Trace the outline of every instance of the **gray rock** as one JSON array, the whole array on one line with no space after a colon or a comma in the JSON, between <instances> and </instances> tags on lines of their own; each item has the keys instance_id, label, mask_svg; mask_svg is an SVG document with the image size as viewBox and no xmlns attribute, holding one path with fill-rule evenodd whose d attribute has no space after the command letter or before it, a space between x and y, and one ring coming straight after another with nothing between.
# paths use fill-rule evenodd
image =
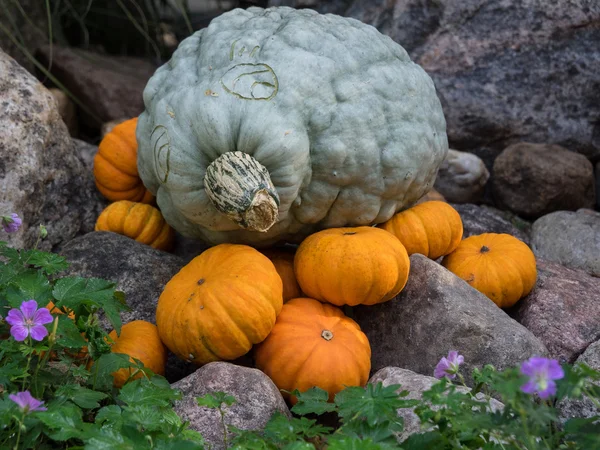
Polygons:
<instances>
[{"instance_id":1,"label":"gray rock","mask_svg":"<svg viewBox=\"0 0 600 450\"><path fill-rule=\"evenodd\" d=\"M532 249L537 257L547 260L556 262L570 268L583 270L596 277L600 277L600 213L595 211L582 209L576 212L558 211L544 216L535 221L532 227Z\"/></svg>"},{"instance_id":2,"label":"gray rock","mask_svg":"<svg viewBox=\"0 0 600 450\"><path fill-rule=\"evenodd\" d=\"M102 278L116 283L117 289L125 293L125 300L132 311L121 313L123 324L139 319L155 323L156 305L166 283L185 265L185 261L178 257L137 242L124 236L110 232L93 232L72 240L62 248L61 253L71 265L66 274L73 276ZM195 370L196 366L182 361L169 352L166 370L166 377L170 382L177 381ZM102 325L107 330L113 329L106 319L102 318Z\"/></svg>"},{"instance_id":3,"label":"gray rock","mask_svg":"<svg viewBox=\"0 0 600 450\"><path fill-rule=\"evenodd\" d=\"M596 164L595 168L596 186L596 205L597 209L600 209L600 161Z\"/></svg>"},{"instance_id":4,"label":"gray rock","mask_svg":"<svg viewBox=\"0 0 600 450\"><path fill-rule=\"evenodd\" d=\"M573 270L557 264L537 259L538 277L536 285L530 294L518 302L510 313L516 320L527 328L544 343L553 358L571 363L593 342L600 339L600 280L580 270Z\"/></svg>"},{"instance_id":5,"label":"gray rock","mask_svg":"<svg viewBox=\"0 0 600 450\"><path fill-rule=\"evenodd\" d=\"M492 183L495 202L503 209L508 209L524 217L537 217L559 210L575 210L581 208L592 208L595 204L595 192L593 166L584 156L556 145L520 143L506 147L494 162Z\"/></svg>"},{"instance_id":6,"label":"gray rock","mask_svg":"<svg viewBox=\"0 0 600 450\"><path fill-rule=\"evenodd\" d=\"M84 165L86 170L93 171L93 161L96 154L98 150L98 146L89 143L85 141L79 139L73 138L72 140L77 155Z\"/></svg>"},{"instance_id":7,"label":"gray rock","mask_svg":"<svg viewBox=\"0 0 600 450\"><path fill-rule=\"evenodd\" d=\"M511 318L490 300L440 265L419 254L410 256L411 270L407 285L401 293L391 301L372 306L362 306L354 308L354 317L371 342L372 350L372 371L388 366L402 367L421 374L432 375L437 362L451 350L459 351L465 358L465 374L470 374L473 367L492 364L499 369L515 366L532 355L544 355L548 352L542 342L524 327Z\"/></svg>"},{"instance_id":8,"label":"gray rock","mask_svg":"<svg viewBox=\"0 0 600 450\"><path fill-rule=\"evenodd\" d=\"M103 206L94 186L93 175L80 161L67 130L58 112L54 98L37 80L7 55L0 50L0 145L0 214L17 213L23 220L23 226L19 232L4 236L11 246L20 248L33 246L37 240L39 223L45 224L49 236L39 245L41 249L48 250L56 248L88 228Z\"/></svg>"},{"instance_id":9,"label":"gray rock","mask_svg":"<svg viewBox=\"0 0 600 450\"><path fill-rule=\"evenodd\" d=\"M190 422L190 428L201 433L212 450L225 449L224 440L224 432L218 410L198 406L196 398L207 394L221 391L236 398L236 403L231 406L224 406L225 413L224 420L227 426L233 426L239 429L248 430L262 430L275 411L290 417L291 415L278 389L266 375L257 369L247 368L224 362L214 362L205 365L189 376L171 386L183 392L183 399L176 402L174 409L183 420Z\"/></svg>"},{"instance_id":10,"label":"gray rock","mask_svg":"<svg viewBox=\"0 0 600 450\"><path fill-rule=\"evenodd\" d=\"M435 383L440 382L436 378L429 376L419 374L412 371L396 367L386 367L376 372L370 379L368 383L375 384L381 382L384 387L400 383L401 387L397 392L406 390L410 393L403 399L420 400L423 393L431 388ZM402 408L397 410L398 416L402 417L404 421L404 429L402 433L397 436L398 442L402 442L412 434L417 433L421 431L421 422L418 416L414 412L414 408ZM489 406L491 411L498 411L503 409L504 405L496 399L490 399ZM462 386L457 386L456 391L465 393L470 390ZM485 401L484 393L479 392L476 397L482 401ZM432 409L439 409L436 406Z\"/></svg>"},{"instance_id":11,"label":"gray rock","mask_svg":"<svg viewBox=\"0 0 600 450\"><path fill-rule=\"evenodd\" d=\"M49 91L53 96L57 105L58 111L71 136L77 136L78 132L78 122L75 103L71 100L65 92L57 88L50 88Z\"/></svg>"},{"instance_id":12,"label":"gray rock","mask_svg":"<svg viewBox=\"0 0 600 450\"><path fill-rule=\"evenodd\" d=\"M457 151L450 149L446 157L439 170L434 186L445 198L448 202L461 203L476 203L482 200L486 183L490 175L482 160L477 156L471 153Z\"/></svg>"},{"instance_id":13,"label":"gray rock","mask_svg":"<svg viewBox=\"0 0 600 450\"><path fill-rule=\"evenodd\" d=\"M596 416L600 416L600 409L590 400L586 398L581 398L577 399L567 399L560 402L557 406L561 420L565 421L570 418L579 417L590 418ZM600 371L600 340L592 344L577 358L576 363L583 363L595 370ZM600 386L600 381L596 381L595 385Z\"/></svg>"},{"instance_id":14,"label":"gray rock","mask_svg":"<svg viewBox=\"0 0 600 450\"><path fill-rule=\"evenodd\" d=\"M156 67L147 60L128 57L102 55L92 52L78 49L53 46L51 71L62 83L73 94L85 105L85 109L80 109L81 117L88 126L99 129L103 123L116 119L137 117L144 109L142 95L143 89ZM48 66L50 54L49 46L42 46L35 54L43 64Z\"/></svg>"},{"instance_id":15,"label":"gray rock","mask_svg":"<svg viewBox=\"0 0 600 450\"><path fill-rule=\"evenodd\" d=\"M504 233L509 234L519 239L528 244L530 240L529 233L530 224L516 216L510 217L504 217L504 213L490 207L471 204L451 204L460 214L463 224L463 238L484 233Z\"/></svg>"},{"instance_id":16,"label":"gray rock","mask_svg":"<svg viewBox=\"0 0 600 450\"><path fill-rule=\"evenodd\" d=\"M174 244L171 253L183 259L187 263L206 250L210 246L202 241L196 240L182 236L180 233L176 232L175 237Z\"/></svg>"}]
</instances>

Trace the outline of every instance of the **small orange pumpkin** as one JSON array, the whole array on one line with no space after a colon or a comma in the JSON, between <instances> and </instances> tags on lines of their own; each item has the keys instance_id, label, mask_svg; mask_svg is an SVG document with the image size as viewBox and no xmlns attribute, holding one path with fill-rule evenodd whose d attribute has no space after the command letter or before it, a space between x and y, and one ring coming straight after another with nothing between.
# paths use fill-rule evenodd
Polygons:
<instances>
[{"instance_id":1,"label":"small orange pumpkin","mask_svg":"<svg viewBox=\"0 0 600 450\"><path fill-rule=\"evenodd\" d=\"M95 231L110 231L127 236L137 241L157 249L165 250L169 250L172 246L174 239L174 231L166 222L158 209L148 204L138 203L125 200L121 200L113 203L104 209L98 218L95 227Z\"/></svg>"},{"instance_id":2,"label":"small orange pumpkin","mask_svg":"<svg viewBox=\"0 0 600 450\"><path fill-rule=\"evenodd\" d=\"M443 259L442 265L485 295L501 308L511 307L520 299L529 293L535 285L537 276L536 262L534 254L526 244L511 235L505 234L486 233L465 238L454 251Z\"/></svg>"},{"instance_id":3,"label":"small orange pumpkin","mask_svg":"<svg viewBox=\"0 0 600 450\"><path fill-rule=\"evenodd\" d=\"M289 391L297 389L302 392L316 386L328 392L330 402L336 393L348 386L363 386L367 383L371 366L371 349L367 337L356 322L345 316L339 308L308 298L297 298L291 300L284 305L273 329L267 338L255 348L255 358L257 367L270 377L279 389ZM296 398L292 395L291 402L296 404Z\"/></svg>"},{"instance_id":4,"label":"small orange pumpkin","mask_svg":"<svg viewBox=\"0 0 600 450\"><path fill-rule=\"evenodd\" d=\"M307 296L339 306L344 305L354 306L359 304L372 305L390 300L402 290L407 282L410 266L410 261L405 248L395 236L381 229L367 226L351 228L332 228L321 231L307 237L300 245L295 255L294 266L296 277L301 289Z\"/></svg>"},{"instance_id":5,"label":"small orange pumpkin","mask_svg":"<svg viewBox=\"0 0 600 450\"><path fill-rule=\"evenodd\" d=\"M167 357L167 351L160 339L156 325L138 319L122 326L119 337L114 329L108 336L112 339L111 348L111 353L120 353L128 355L133 362L133 358L140 360L146 368L152 370L155 374L164 375ZM113 385L118 388L122 387L130 378L135 369L129 368L122 368L112 374L114 380ZM142 377L142 373L138 373L132 379L138 378Z\"/></svg>"},{"instance_id":6,"label":"small orange pumpkin","mask_svg":"<svg viewBox=\"0 0 600 450\"><path fill-rule=\"evenodd\" d=\"M269 249L262 252L264 254L271 260L283 282L283 299L284 303L294 298L302 297L303 295L294 272L294 252L281 249Z\"/></svg>"},{"instance_id":7,"label":"small orange pumpkin","mask_svg":"<svg viewBox=\"0 0 600 450\"><path fill-rule=\"evenodd\" d=\"M459 214L450 204L440 201L426 201L410 208L395 215L388 221L379 225L379 227L393 234L403 243L409 255L417 253L422 254L432 259L436 259L452 252L460 243L463 233L463 224Z\"/></svg>"},{"instance_id":8,"label":"small orange pumpkin","mask_svg":"<svg viewBox=\"0 0 600 450\"><path fill-rule=\"evenodd\" d=\"M246 354L253 345L264 340L271 330L282 307L282 282L272 262L263 254L251 247L244 245L220 244L205 251L181 269L167 284L159 299L156 314L156 321L161 339L170 350L180 358L200 365L219 360L232 360Z\"/></svg>"},{"instance_id":9,"label":"small orange pumpkin","mask_svg":"<svg viewBox=\"0 0 600 450\"><path fill-rule=\"evenodd\" d=\"M126 200L145 203L152 203L154 199L153 195L146 189L138 173L137 164L137 146L136 134L137 118L132 118L114 127L100 142L97 153L94 158L94 174L96 186L103 196L111 201Z\"/></svg>"}]
</instances>

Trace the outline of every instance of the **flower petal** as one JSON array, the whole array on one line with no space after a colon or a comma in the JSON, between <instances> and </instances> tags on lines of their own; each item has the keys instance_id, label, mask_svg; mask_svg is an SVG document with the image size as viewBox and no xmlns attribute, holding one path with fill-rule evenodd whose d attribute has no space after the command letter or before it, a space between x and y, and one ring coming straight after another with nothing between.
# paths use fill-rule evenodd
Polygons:
<instances>
[{"instance_id":1,"label":"flower petal","mask_svg":"<svg viewBox=\"0 0 600 450\"><path fill-rule=\"evenodd\" d=\"M27 405L27 401L26 398L23 398L22 392L20 392L16 394L11 394L9 395L9 399L13 401L15 403L22 409Z\"/></svg>"},{"instance_id":2,"label":"flower petal","mask_svg":"<svg viewBox=\"0 0 600 450\"><path fill-rule=\"evenodd\" d=\"M19 325L24 323L25 319L21 311L17 309L11 309L8 314L5 321L11 325Z\"/></svg>"},{"instance_id":3,"label":"flower petal","mask_svg":"<svg viewBox=\"0 0 600 450\"><path fill-rule=\"evenodd\" d=\"M32 320L37 309L37 303L35 300L31 299L32 300L25 301L21 304L20 309L24 316L26 320Z\"/></svg>"},{"instance_id":4,"label":"flower petal","mask_svg":"<svg viewBox=\"0 0 600 450\"><path fill-rule=\"evenodd\" d=\"M50 323L54 320L48 309L44 308L39 308L35 313L33 317L33 320L34 324L39 325Z\"/></svg>"},{"instance_id":5,"label":"flower petal","mask_svg":"<svg viewBox=\"0 0 600 450\"><path fill-rule=\"evenodd\" d=\"M41 341L48 335L48 331L45 326L41 325L33 325L35 326L31 327L30 332L32 338L37 341Z\"/></svg>"},{"instance_id":6,"label":"flower petal","mask_svg":"<svg viewBox=\"0 0 600 450\"><path fill-rule=\"evenodd\" d=\"M529 394L532 394L537 391L537 385L534 381L530 380L520 388L522 392Z\"/></svg>"},{"instance_id":7,"label":"flower petal","mask_svg":"<svg viewBox=\"0 0 600 450\"><path fill-rule=\"evenodd\" d=\"M542 390L538 392L539 396L541 399L545 399L549 397L554 395L556 392L556 383L553 381L548 381L546 389Z\"/></svg>"},{"instance_id":8,"label":"flower petal","mask_svg":"<svg viewBox=\"0 0 600 450\"><path fill-rule=\"evenodd\" d=\"M434 377L440 379L447 375L446 371L450 368L450 364L448 360L444 357L443 356L436 366L434 370Z\"/></svg>"},{"instance_id":9,"label":"flower petal","mask_svg":"<svg viewBox=\"0 0 600 450\"><path fill-rule=\"evenodd\" d=\"M549 379L554 380L562 379L565 376L564 371L560 365L557 360L551 360L549 364L547 373Z\"/></svg>"},{"instance_id":10,"label":"flower petal","mask_svg":"<svg viewBox=\"0 0 600 450\"><path fill-rule=\"evenodd\" d=\"M10 330L10 334L12 335L15 340L20 342L25 340L29 334L29 328L23 325L19 324L15 325L13 325Z\"/></svg>"}]
</instances>

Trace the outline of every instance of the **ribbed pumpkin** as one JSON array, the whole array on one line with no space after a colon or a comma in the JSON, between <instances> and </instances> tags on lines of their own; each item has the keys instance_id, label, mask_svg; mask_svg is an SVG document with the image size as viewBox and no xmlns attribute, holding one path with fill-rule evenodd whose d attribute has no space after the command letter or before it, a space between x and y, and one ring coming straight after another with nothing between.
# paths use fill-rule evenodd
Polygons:
<instances>
[{"instance_id":1,"label":"ribbed pumpkin","mask_svg":"<svg viewBox=\"0 0 600 450\"><path fill-rule=\"evenodd\" d=\"M164 376L167 357L167 351L159 337L157 328L155 325L145 321L137 320L128 323L122 326L119 337L114 329L108 336L115 342L111 344L111 352L125 354L142 362L146 368L150 369L155 373ZM113 385L119 388L123 386L135 370L131 368L122 368L112 374L114 380ZM143 375L139 373L132 378L139 378Z\"/></svg>"},{"instance_id":2,"label":"ribbed pumpkin","mask_svg":"<svg viewBox=\"0 0 600 450\"><path fill-rule=\"evenodd\" d=\"M297 298L291 300L284 305L275 325L267 338L255 348L255 358L257 367L270 377L279 389L290 391L298 389L301 393L315 386L328 391L330 402L336 393L348 386L364 386L369 379L371 350L367 337L356 322L345 316L339 308L308 298ZM293 395L290 402L295 403L296 399Z\"/></svg>"},{"instance_id":3,"label":"ribbed pumpkin","mask_svg":"<svg viewBox=\"0 0 600 450\"><path fill-rule=\"evenodd\" d=\"M98 218L95 227L95 231L110 231L127 236L137 241L155 248L163 250L169 250L172 246L174 239L174 231L166 222L158 209L150 205L142 203L138 203L125 200L112 203L104 209Z\"/></svg>"},{"instance_id":4,"label":"ribbed pumpkin","mask_svg":"<svg viewBox=\"0 0 600 450\"><path fill-rule=\"evenodd\" d=\"M161 339L170 350L180 358L200 365L213 361L234 359L247 353L253 345L265 339L271 330L282 307L282 282L272 262L263 254L249 246L230 244L220 244L205 251L181 269L167 284L158 301L156 320Z\"/></svg>"},{"instance_id":5,"label":"ribbed pumpkin","mask_svg":"<svg viewBox=\"0 0 600 450\"><path fill-rule=\"evenodd\" d=\"M104 138L99 145L97 153L94 158L94 174L96 186L103 196L112 201L125 200L146 203L152 203L154 199L153 195L146 189L138 174L137 161L137 146L136 134L137 118L133 118L115 126Z\"/></svg>"},{"instance_id":6,"label":"ribbed pumpkin","mask_svg":"<svg viewBox=\"0 0 600 450\"><path fill-rule=\"evenodd\" d=\"M505 234L486 233L465 238L454 251L443 259L442 265L476 289L488 297L501 308L506 308L512 306L520 299L529 293L535 285L537 276L536 262L534 254L526 244L511 235Z\"/></svg>"},{"instance_id":7,"label":"ribbed pumpkin","mask_svg":"<svg viewBox=\"0 0 600 450\"><path fill-rule=\"evenodd\" d=\"M463 233L463 227L461 218L458 212L447 203L440 201L428 201L412 207L395 215L388 221L379 225L379 227L395 235L404 245L409 255L417 253L422 254L432 259L436 259L452 252L460 243Z\"/></svg>"},{"instance_id":8,"label":"ribbed pumpkin","mask_svg":"<svg viewBox=\"0 0 600 450\"><path fill-rule=\"evenodd\" d=\"M395 236L381 229L372 227L355 227L353 228L334 228L321 231L311 235L302 242L295 255L294 266L297 280L303 292L312 298L338 305L371 305L389 300L399 293L404 287L408 278L410 261L405 248Z\"/></svg>"},{"instance_id":9,"label":"ribbed pumpkin","mask_svg":"<svg viewBox=\"0 0 600 450\"><path fill-rule=\"evenodd\" d=\"M304 296L296 279L294 271L294 253L295 252L281 249L268 249L261 252L264 254L271 260L283 282L283 299L284 303L291 299Z\"/></svg>"}]
</instances>

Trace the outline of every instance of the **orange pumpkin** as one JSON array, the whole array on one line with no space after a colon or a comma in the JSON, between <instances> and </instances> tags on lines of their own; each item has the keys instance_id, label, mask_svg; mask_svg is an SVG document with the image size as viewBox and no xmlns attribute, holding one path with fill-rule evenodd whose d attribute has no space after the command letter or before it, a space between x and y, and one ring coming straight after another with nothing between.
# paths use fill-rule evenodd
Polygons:
<instances>
[{"instance_id":1,"label":"orange pumpkin","mask_svg":"<svg viewBox=\"0 0 600 450\"><path fill-rule=\"evenodd\" d=\"M536 262L534 254L526 244L511 235L505 234L486 233L465 238L454 251L443 259L442 265L476 289L488 297L501 308L506 308L512 306L520 299L529 293L535 285L537 276Z\"/></svg>"},{"instance_id":2,"label":"orange pumpkin","mask_svg":"<svg viewBox=\"0 0 600 450\"><path fill-rule=\"evenodd\" d=\"M294 298L302 297L303 295L294 272L294 252L281 249L269 249L262 252L271 260L283 282L283 299L284 303Z\"/></svg>"},{"instance_id":3,"label":"orange pumpkin","mask_svg":"<svg viewBox=\"0 0 600 450\"><path fill-rule=\"evenodd\" d=\"M295 255L294 266L297 280L303 292L308 296L340 306L345 304L352 306L360 304L371 305L389 300L398 294L405 287L408 277L410 262L406 250L399 240L391 234L381 229L366 226L351 228L333 228L324 230L311 235L302 242Z\"/></svg>"},{"instance_id":4,"label":"orange pumpkin","mask_svg":"<svg viewBox=\"0 0 600 450\"><path fill-rule=\"evenodd\" d=\"M285 304L269 336L255 348L255 358L257 367L270 377L279 389L289 391L297 389L302 392L316 386L328 392L331 401L336 393L348 386L364 386L369 379L371 351L369 341L356 322L345 316L339 308L308 298L295 298ZM291 396L290 401L295 404L296 398Z\"/></svg>"},{"instance_id":5,"label":"orange pumpkin","mask_svg":"<svg viewBox=\"0 0 600 450\"><path fill-rule=\"evenodd\" d=\"M134 358L141 361L145 367L160 375L164 375L167 357L167 351L160 339L156 325L138 319L122 326L119 337L114 329L108 336L112 339L111 348L111 353L121 353L130 356L131 360ZM142 377L143 375L139 373L132 377L131 376L135 369L129 368L122 368L112 374L114 379L113 383L115 387L120 388L131 378L133 379Z\"/></svg>"},{"instance_id":6,"label":"orange pumpkin","mask_svg":"<svg viewBox=\"0 0 600 450\"><path fill-rule=\"evenodd\" d=\"M112 201L125 200L146 203L152 203L154 199L153 195L146 189L139 176L137 166L137 142L135 133L137 124L137 118L132 118L114 127L101 141L97 153L94 158L94 174L96 186L103 196Z\"/></svg>"},{"instance_id":7,"label":"orange pumpkin","mask_svg":"<svg viewBox=\"0 0 600 450\"><path fill-rule=\"evenodd\" d=\"M155 248L163 250L169 250L172 246L174 239L174 231L167 223L158 209L148 204L138 203L125 200L122 200L111 204L105 208L98 218L95 227L95 231L110 231L127 236L137 241Z\"/></svg>"},{"instance_id":8,"label":"orange pumpkin","mask_svg":"<svg viewBox=\"0 0 600 450\"><path fill-rule=\"evenodd\" d=\"M247 353L253 345L264 340L271 330L282 307L282 282L272 262L263 254L247 245L220 244L205 251L181 269L167 284L158 301L156 321L161 339L170 350L180 358L200 365L213 361L235 359Z\"/></svg>"},{"instance_id":9,"label":"orange pumpkin","mask_svg":"<svg viewBox=\"0 0 600 450\"><path fill-rule=\"evenodd\" d=\"M391 219L384 223L379 225L379 227L393 234L403 243L409 255L417 253L424 255L432 259L436 259L453 251L460 243L463 233L463 225L459 213L447 203L440 201L427 201L394 215Z\"/></svg>"}]
</instances>

